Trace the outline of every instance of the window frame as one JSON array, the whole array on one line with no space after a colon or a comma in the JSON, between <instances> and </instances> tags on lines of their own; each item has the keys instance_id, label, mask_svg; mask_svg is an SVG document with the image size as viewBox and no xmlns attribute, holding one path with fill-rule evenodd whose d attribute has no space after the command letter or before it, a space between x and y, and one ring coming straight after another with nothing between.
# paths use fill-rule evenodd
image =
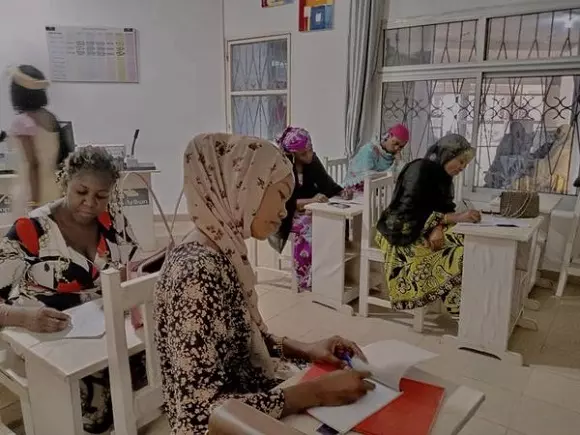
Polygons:
<instances>
[{"instance_id":1,"label":"window frame","mask_svg":"<svg viewBox=\"0 0 580 435\"><path fill-rule=\"evenodd\" d=\"M286 97L286 125L290 125L291 101L291 36L288 32L256 37L227 39L225 42L225 68L226 90L226 129L228 133L233 133L233 129L232 125L233 119L233 109L232 98L238 96L278 96L282 95ZM287 47L287 86L285 90L262 90L240 91L232 91L232 85L231 62L233 46L267 42L285 39Z\"/></svg>"},{"instance_id":2,"label":"window frame","mask_svg":"<svg viewBox=\"0 0 580 435\"><path fill-rule=\"evenodd\" d=\"M383 49L385 31L399 28L439 24L468 20L476 20L476 60L471 62L448 64L431 64L396 66L384 66L382 58L385 50L381 50L381 59L377 73L379 77L377 91L381 96L378 100L375 129L380 132L382 119L382 87L384 82L404 82L425 80L468 79L475 79L475 102L472 132L472 137L467 138L476 148L480 121L480 104L485 77L532 77L580 75L580 56L542 59L485 60L489 20L498 17L549 12L565 9L580 9L578 1L562 0L552 2L544 1L530 5L511 5L483 8L437 16L426 16L384 21L381 30L381 45ZM466 199L473 201L489 202L493 197L499 195L502 190L475 186L476 164L474 161L458 179L457 200ZM570 164L579 159L577 146L572 149ZM542 195L555 195L561 196L565 194L542 193ZM570 173L574 179L577 174Z\"/></svg>"}]
</instances>

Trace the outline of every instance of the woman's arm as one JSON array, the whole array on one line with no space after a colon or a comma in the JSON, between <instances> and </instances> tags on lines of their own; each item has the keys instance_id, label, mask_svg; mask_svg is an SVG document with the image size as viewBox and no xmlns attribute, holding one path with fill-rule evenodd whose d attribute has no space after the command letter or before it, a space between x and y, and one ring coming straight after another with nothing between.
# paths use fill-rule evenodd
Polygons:
<instances>
[{"instance_id":1,"label":"woman's arm","mask_svg":"<svg viewBox=\"0 0 580 435\"><path fill-rule=\"evenodd\" d=\"M31 136L19 136L20 143L23 149L25 157L28 163L28 180L30 188L30 200L33 204L37 205L40 199L39 162L37 157L33 139Z\"/></svg>"},{"instance_id":2,"label":"woman's arm","mask_svg":"<svg viewBox=\"0 0 580 435\"><path fill-rule=\"evenodd\" d=\"M329 198L333 197L341 193L343 189L340 185L337 184L327 172L322 163L315 154L313 161L310 165L312 173L315 183L319 190L319 192Z\"/></svg>"},{"instance_id":3,"label":"woman's arm","mask_svg":"<svg viewBox=\"0 0 580 435\"><path fill-rule=\"evenodd\" d=\"M22 113L15 118L10 128L10 134L17 138L22 148L23 153L29 167L29 171L28 182L30 186L30 196L29 200L35 203L39 201L40 197L39 172L39 163L34 144L33 138L37 134L38 128L36 122L28 114Z\"/></svg>"}]
</instances>

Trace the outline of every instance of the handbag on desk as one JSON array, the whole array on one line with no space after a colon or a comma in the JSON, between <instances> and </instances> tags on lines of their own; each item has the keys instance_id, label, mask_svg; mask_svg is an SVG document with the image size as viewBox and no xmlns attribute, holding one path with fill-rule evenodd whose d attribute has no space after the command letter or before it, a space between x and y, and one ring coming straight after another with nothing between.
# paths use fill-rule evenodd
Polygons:
<instances>
[{"instance_id":1,"label":"handbag on desk","mask_svg":"<svg viewBox=\"0 0 580 435\"><path fill-rule=\"evenodd\" d=\"M505 217L510 218L534 218L538 217L540 213L539 208L539 195L537 192L515 191L503 191L500 196L500 214Z\"/></svg>"}]
</instances>

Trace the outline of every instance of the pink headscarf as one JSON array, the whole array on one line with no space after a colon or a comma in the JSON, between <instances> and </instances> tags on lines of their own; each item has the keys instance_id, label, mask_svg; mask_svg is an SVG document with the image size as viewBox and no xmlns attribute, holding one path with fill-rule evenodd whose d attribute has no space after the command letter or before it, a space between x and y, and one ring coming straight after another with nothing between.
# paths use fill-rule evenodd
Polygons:
<instances>
[{"instance_id":1,"label":"pink headscarf","mask_svg":"<svg viewBox=\"0 0 580 435\"><path fill-rule=\"evenodd\" d=\"M389 128L389 129L383 139L384 140L386 140L391 137L395 137L402 141L407 142L408 142L410 136L409 131L405 125L401 124L397 124Z\"/></svg>"},{"instance_id":2,"label":"pink headscarf","mask_svg":"<svg viewBox=\"0 0 580 435\"><path fill-rule=\"evenodd\" d=\"M312 148L312 143L310 135L307 130L298 127L288 126L282 133L277 140L278 145L287 153L299 152L307 150Z\"/></svg>"}]
</instances>

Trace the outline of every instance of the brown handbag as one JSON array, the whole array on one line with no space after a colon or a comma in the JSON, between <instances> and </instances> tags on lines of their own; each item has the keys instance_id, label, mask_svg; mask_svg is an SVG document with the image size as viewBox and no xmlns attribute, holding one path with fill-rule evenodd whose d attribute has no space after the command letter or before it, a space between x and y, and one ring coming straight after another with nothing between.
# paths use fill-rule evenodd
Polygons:
<instances>
[{"instance_id":1,"label":"brown handbag","mask_svg":"<svg viewBox=\"0 0 580 435\"><path fill-rule=\"evenodd\" d=\"M515 191L505 191L501 193L500 200L500 214L505 217L510 218L534 218L538 217L540 213L539 206L539 195L537 192Z\"/></svg>"}]
</instances>

